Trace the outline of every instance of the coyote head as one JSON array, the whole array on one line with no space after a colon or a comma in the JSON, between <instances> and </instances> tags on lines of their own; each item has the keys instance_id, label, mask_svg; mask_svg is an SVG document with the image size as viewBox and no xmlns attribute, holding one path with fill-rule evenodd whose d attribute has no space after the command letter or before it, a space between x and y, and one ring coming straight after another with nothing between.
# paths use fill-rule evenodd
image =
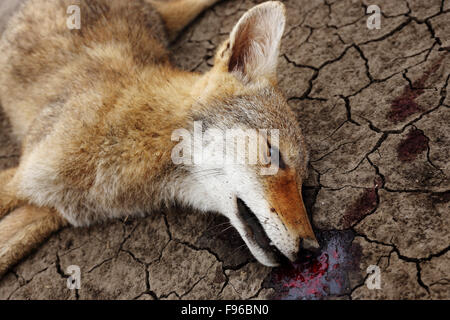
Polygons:
<instances>
[{"instance_id":1,"label":"coyote head","mask_svg":"<svg viewBox=\"0 0 450 320\"><path fill-rule=\"evenodd\" d=\"M201 123L202 141L194 140L194 155L198 155L195 145L201 145L201 160L190 167L191 178L195 178L188 201L196 208L208 211L217 211L228 217L232 225L236 228L255 257L263 264L269 266L278 265L283 255L293 262L301 248L316 248L318 244L310 224L302 198L301 187L306 175L308 157L304 140L294 114L277 86L276 68L279 55L279 47L285 24L285 6L279 2L266 2L251 9L242 17L233 29L228 40L223 43L216 54L214 67L200 79L193 89L197 102L192 111L192 119ZM245 161L236 161L238 154L244 155ZM246 145L244 152L239 146ZM235 161L230 160L230 153Z\"/></svg>"}]
</instances>

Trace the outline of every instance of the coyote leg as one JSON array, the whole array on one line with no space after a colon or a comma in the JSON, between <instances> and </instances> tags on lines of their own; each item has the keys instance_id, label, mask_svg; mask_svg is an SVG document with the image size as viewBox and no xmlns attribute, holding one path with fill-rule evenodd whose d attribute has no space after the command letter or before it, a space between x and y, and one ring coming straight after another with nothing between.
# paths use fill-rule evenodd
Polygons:
<instances>
[{"instance_id":1,"label":"coyote leg","mask_svg":"<svg viewBox=\"0 0 450 320\"><path fill-rule=\"evenodd\" d=\"M60 229L67 224L60 214L53 210L46 208L41 208L29 205L25 205L11 212L0 221L0 277L14 265L27 255L40 244L45 240L54 232Z\"/></svg>"},{"instance_id":2,"label":"coyote leg","mask_svg":"<svg viewBox=\"0 0 450 320\"><path fill-rule=\"evenodd\" d=\"M191 22L203 11L220 0L170 0L166 1L156 0L148 0L155 8L159 13L164 21L171 41L177 37L180 31L186 27Z\"/></svg>"},{"instance_id":3,"label":"coyote leg","mask_svg":"<svg viewBox=\"0 0 450 320\"><path fill-rule=\"evenodd\" d=\"M12 183L13 178L17 169L18 168L11 168L0 172L0 219L6 215L9 212L19 206L21 202L16 196L15 188Z\"/></svg>"}]
</instances>

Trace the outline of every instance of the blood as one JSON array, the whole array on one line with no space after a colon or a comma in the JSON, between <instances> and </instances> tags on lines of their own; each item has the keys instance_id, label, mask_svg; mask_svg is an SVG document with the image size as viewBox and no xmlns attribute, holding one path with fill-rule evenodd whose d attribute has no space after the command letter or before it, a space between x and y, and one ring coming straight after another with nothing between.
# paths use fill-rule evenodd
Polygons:
<instances>
[{"instance_id":1,"label":"blood","mask_svg":"<svg viewBox=\"0 0 450 320\"><path fill-rule=\"evenodd\" d=\"M417 156L428 149L428 143L429 139L425 136L421 130L417 129L411 129L408 133L407 138L400 142L397 148L397 153L399 160L406 162L415 160Z\"/></svg>"},{"instance_id":2,"label":"blood","mask_svg":"<svg viewBox=\"0 0 450 320\"><path fill-rule=\"evenodd\" d=\"M351 243L353 235L346 231L327 232L322 240L324 243L322 251L318 254L314 256L309 254L300 257L298 261L290 265L274 269L271 279L271 285L278 292L275 298L284 299L319 299L327 296L344 294L348 289L348 272L355 269L359 256L357 255L352 255L352 251L356 252Z\"/></svg>"},{"instance_id":3,"label":"blood","mask_svg":"<svg viewBox=\"0 0 450 320\"><path fill-rule=\"evenodd\" d=\"M374 181L374 188L366 188L361 196L357 199L358 200L347 208L342 218L342 221L344 228L348 228L357 222L361 220L375 209L377 205L377 197L378 199L377 190L380 184L378 181Z\"/></svg>"},{"instance_id":4,"label":"blood","mask_svg":"<svg viewBox=\"0 0 450 320\"><path fill-rule=\"evenodd\" d=\"M401 122L410 116L423 110L421 106L415 101L416 98L423 94L424 90L420 89L412 89L408 86L406 86L402 95L396 98L392 102L391 107L391 111L387 114L388 119L395 123Z\"/></svg>"},{"instance_id":5,"label":"blood","mask_svg":"<svg viewBox=\"0 0 450 320\"><path fill-rule=\"evenodd\" d=\"M410 116L424 110L415 100L425 92L424 89L426 83L430 76L436 72L439 68L445 55L444 54L441 58L437 59L427 71L425 71L423 75L410 86L409 85L405 86L402 94L398 97L394 99L391 104L391 111L387 115L387 119L394 123L397 123L403 121Z\"/></svg>"},{"instance_id":6,"label":"blood","mask_svg":"<svg viewBox=\"0 0 450 320\"><path fill-rule=\"evenodd\" d=\"M329 266L327 253L322 253L320 256L297 266L297 269L302 271L293 274L291 279L290 279L282 286L290 288L297 287L302 287L305 283L319 280L319 278L323 277L327 270ZM308 290L312 292L319 292L316 288L309 286ZM277 279L281 281L281 278Z\"/></svg>"}]
</instances>

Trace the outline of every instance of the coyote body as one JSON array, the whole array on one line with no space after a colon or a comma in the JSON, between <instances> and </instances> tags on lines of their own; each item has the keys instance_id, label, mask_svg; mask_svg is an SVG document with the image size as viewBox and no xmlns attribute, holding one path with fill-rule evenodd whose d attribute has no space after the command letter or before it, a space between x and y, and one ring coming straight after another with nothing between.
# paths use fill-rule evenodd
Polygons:
<instances>
[{"instance_id":1,"label":"coyote body","mask_svg":"<svg viewBox=\"0 0 450 320\"><path fill-rule=\"evenodd\" d=\"M148 3L141 1L83 1L80 5L83 27L79 30L69 30L66 25L67 18L66 9L73 1L52 0L48 1L34 0L29 2L10 24L12 26L5 35L0 49L3 53L1 64L6 69L0 77L0 94L2 104L11 121L15 135L21 140L23 148L21 163L15 176L19 195L40 206L56 207L72 225L82 226L108 218L145 212L162 201L180 193L174 180L181 182L178 171L173 167L171 159L171 131L189 126L189 108L193 103L191 91L198 75L177 70L170 65L164 43L167 42L161 19Z\"/></svg>"},{"instance_id":2,"label":"coyote body","mask_svg":"<svg viewBox=\"0 0 450 320\"><path fill-rule=\"evenodd\" d=\"M0 188L0 223L0 275L51 233L64 225L84 226L113 218L144 214L176 202L205 211L218 211L229 217L255 256L264 264L277 265L269 245L258 243L251 234L254 230L236 215L240 209L237 198L256 215L273 246L291 259L297 253L301 238L315 240L301 200L300 186L306 170L307 154L295 117L276 86L275 67L279 44L284 25L284 11L281 3L271 2L258 6L238 23L230 37L218 50L215 66L204 75L175 69L170 62L167 45L196 15L216 1L194 0L175 0L171 2L107 0L28 0L11 20L0 42L0 102L11 122L14 134L22 144L22 153L19 166L0 173L3 184ZM174 164L170 155L177 142L171 140L172 131L182 128L191 129L196 119L219 128L237 127L250 128L278 128L281 132L280 149L288 166L274 177L257 178L251 169L235 168L220 173L221 178L205 177L201 167L190 167ZM79 6L81 15L81 30L67 28L67 8L74 4ZM249 190L254 193L253 197L244 196Z\"/></svg>"}]
</instances>

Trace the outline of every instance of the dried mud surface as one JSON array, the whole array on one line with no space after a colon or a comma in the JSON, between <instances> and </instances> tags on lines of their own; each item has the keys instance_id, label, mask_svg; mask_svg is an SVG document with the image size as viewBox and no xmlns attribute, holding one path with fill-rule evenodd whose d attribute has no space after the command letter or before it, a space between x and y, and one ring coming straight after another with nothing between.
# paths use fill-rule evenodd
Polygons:
<instances>
[{"instance_id":1,"label":"dried mud surface","mask_svg":"<svg viewBox=\"0 0 450 320\"><path fill-rule=\"evenodd\" d=\"M87 229L63 229L0 279L0 299L360 299L450 299L450 293L450 161L450 97L447 92L450 74L450 1L388 0L291 0L286 2L288 21L279 59L280 84L297 115L311 151L310 176L304 186L304 197L323 248L317 257L307 257L290 267L271 269L257 263L224 218L175 208L164 212L156 212L141 220L116 221ZM238 18L258 1L222 1L200 16L173 45L175 63L186 70L205 71L211 66L215 49L227 35ZM21 150L10 136L8 122L0 110L0 169L16 166ZM376 3L382 10L381 29L368 30L366 7ZM81 269L81 290L67 290L68 265L78 265ZM370 290L365 282L370 278L366 270L371 265L379 266L381 273L381 289ZM0 3L0 32L19 1L8 0Z\"/></svg>"}]
</instances>

